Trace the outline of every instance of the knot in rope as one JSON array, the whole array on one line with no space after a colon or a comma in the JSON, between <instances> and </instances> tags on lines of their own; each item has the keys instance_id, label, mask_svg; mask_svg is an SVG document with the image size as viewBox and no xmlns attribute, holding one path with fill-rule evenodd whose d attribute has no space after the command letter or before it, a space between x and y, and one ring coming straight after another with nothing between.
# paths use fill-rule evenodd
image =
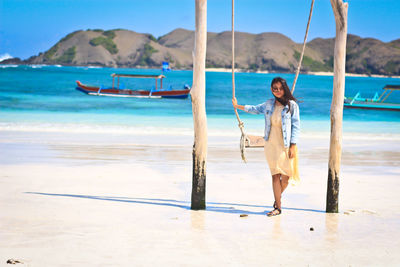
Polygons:
<instances>
[{"instance_id":1,"label":"knot in rope","mask_svg":"<svg viewBox=\"0 0 400 267\"><path fill-rule=\"evenodd\" d=\"M250 141L247 135L242 131L242 134L240 140L240 145L241 157L244 162L247 163L247 161L245 155L246 142L249 142Z\"/></svg>"}]
</instances>

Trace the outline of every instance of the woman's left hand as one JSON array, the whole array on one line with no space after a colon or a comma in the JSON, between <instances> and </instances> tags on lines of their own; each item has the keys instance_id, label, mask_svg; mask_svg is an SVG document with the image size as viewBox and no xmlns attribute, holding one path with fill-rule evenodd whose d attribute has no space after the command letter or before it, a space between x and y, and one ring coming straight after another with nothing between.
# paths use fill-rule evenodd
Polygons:
<instances>
[{"instance_id":1,"label":"woman's left hand","mask_svg":"<svg viewBox=\"0 0 400 267\"><path fill-rule=\"evenodd\" d=\"M290 159L295 157L296 149L296 144L291 144L289 148L289 150L288 155Z\"/></svg>"}]
</instances>

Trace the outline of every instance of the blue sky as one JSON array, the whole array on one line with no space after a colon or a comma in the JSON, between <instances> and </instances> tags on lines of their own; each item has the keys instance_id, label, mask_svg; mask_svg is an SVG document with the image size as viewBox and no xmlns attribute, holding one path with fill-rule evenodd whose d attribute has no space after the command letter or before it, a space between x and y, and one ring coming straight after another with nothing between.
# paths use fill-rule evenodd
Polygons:
<instances>
[{"instance_id":1,"label":"blue sky","mask_svg":"<svg viewBox=\"0 0 400 267\"><path fill-rule=\"evenodd\" d=\"M67 34L76 30L97 29L109 29L122 28L144 33L151 33L156 37L166 34L176 28L182 28L194 30L194 0L170 0L166 1L154 0L0 0L0 57L7 53L15 57L20 57L24 59L45 51ZM235 27L237 31L256 33L267 32L281 32L296 42L302 42L311 0L236 0L236 14ZM363 37L372 37L387 42L400 38L400 0L348 0L349 5L348 32ZM335 36L335 27L333 14L329 0L316 0L314 11L309 34L309 41L317 37L330 38ZM208 0L208 31L215 32L230 30L231 0Z\"/></svg>"}]
</instances>

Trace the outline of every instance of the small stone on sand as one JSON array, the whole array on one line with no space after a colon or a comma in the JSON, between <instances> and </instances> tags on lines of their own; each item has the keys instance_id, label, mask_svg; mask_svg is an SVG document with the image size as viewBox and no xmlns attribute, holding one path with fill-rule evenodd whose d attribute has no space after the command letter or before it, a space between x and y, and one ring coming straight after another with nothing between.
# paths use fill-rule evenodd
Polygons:
<instances>
[{"instance_id":1,"label":"small stone on sand","mask_svg":"<svg viewBox=\"0 0 400 267\"><path fill-rule=\"evenodd\" d=\"M371 210L363 209L365 210L362 210L363 213L370 214L376 214L376 212Z\"/></svg>"},{"instance_id":2,"label":"small stone on sand","mask_svg":"<svg viewBox=\"0 0 400 267\"><path fill-rule=\"evenodd\" d=\"M314 231L314 228L312 227L310 227L310 231Z\"/></svg>"},{"instance_id":3,"label":"small stone on sand","mask_svg":"<svg viewBox=\"0 0 400 267\"><path fill-rule=\"evenodd\" d=\"M240 214L240 217L248 217L248 215L246 214Z\"/></svg>"},{"instance_id":4,"label":"small stone on sand","mask_svg":"<svg viewBox=\"0 0 400 267\"><path fill-rule=\"evenodd\" d=\"M347 209L344 213L344 214L349 215L352 213L355 213L357 211L350 209L348 211Z\"/></svg>"},{"instance_id":5,"label":"small stone on sand","mask_svg":"<svg viewBox=\"0 0 400 267\"><path fill-rule=\"evenodd\" d=\"M9 261L8 259L6 263L8 264L12 264L23 263L21 261L13 259L9 259Z\"/></svg>"}]
</instances>

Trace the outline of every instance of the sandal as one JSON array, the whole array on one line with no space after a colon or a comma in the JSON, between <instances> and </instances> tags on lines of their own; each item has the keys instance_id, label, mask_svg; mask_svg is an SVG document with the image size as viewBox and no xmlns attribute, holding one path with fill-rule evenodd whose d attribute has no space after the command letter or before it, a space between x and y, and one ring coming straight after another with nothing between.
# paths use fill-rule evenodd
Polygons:
<instances>
[{"instance_id":1,"label":"sandal","mask_svg":"<svg viewBox=\"0 0 400 267\"><path fill-rule=\"evenodd\" d=\"M275 209L277 208L276 201L274 201L273 206L274 210Z\"/></svg>"},{"instance_id":2,"label":"sandal","mask_svg":"<svg viewBox=\"0 0 400 267\"><path fill-rule=\"evenodd\" d=\"M267 216L270 217L280 215L282 213L281 209L277 208L275 208L275 209L267 213Z\"/></svg>"}]
</instances>

